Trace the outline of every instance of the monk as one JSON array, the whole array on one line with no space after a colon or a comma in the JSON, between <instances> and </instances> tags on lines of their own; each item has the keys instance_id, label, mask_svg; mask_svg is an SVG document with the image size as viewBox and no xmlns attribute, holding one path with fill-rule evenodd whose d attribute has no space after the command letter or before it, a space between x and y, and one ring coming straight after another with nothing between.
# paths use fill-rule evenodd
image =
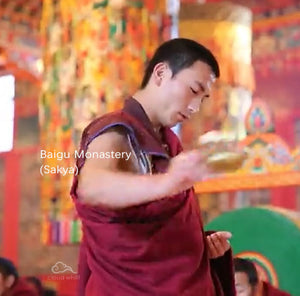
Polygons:
<instances>
[{"instance_id":1,"label":"monk","mask_svg":"<svg viewBox=\"0 0 300 296\"><path fill-rule=\"evenodd\" d=\"M257 271L255 267L254 263L249 260L240 258L234 258L235 277L235 281L237 296L289 296L291 295L276 288L269 283L265 281L259 280Z\"/></svg>"},{"instance_id":2,"label":"monk","mask_svg":"<svg viewBox=\"0 0 300 296\"><path fill-rule=\"evenodd\" d=\"M79 295L94 296L210 296L235 295L231 250L228 240L232 235L227 232L204 233L198 204L193 189L193 183L203 181L209 174L204 157L199 150L183 152L180 141L170 128L190 118L192 114L198 111L203 101L209 98L212 85L219 76L219 66L213 54L206 48L193 40L178 38L163 43L155 52L147 67L139 90L125 101L123 110L107 114L93 121L83 132L80 147L83 157L77 158L78 175L74 177L71 194L82 222L83 232L79 262ZM97 157L101 152L111 157Z\"/></svg>"},{"instance_id":3,"label":"monk","mask_svg":"<svg viewBox=\"0 0 300 296\"><path fill-rule=\"evenodd\" d=\"M0 257L0 296L38 296L38 293L33 289L31 287L25 280L25 279L19 277L17 270L13 262L6 258L2 257Z\"/></svg>"}]
</instances>

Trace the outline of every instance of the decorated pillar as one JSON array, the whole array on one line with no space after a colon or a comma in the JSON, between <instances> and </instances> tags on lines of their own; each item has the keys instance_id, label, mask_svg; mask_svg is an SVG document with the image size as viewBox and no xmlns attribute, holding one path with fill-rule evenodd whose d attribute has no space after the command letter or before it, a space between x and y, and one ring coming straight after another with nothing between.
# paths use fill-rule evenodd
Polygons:
<instances>
[{"instance_id":1,"label":"decorated pillar","mask_svg":"<svg viewBox=\"0 0 300 296\"><path fill-rule=\"evenodd\" d=\"M179 36L194 39L210 49L216 57L220 65L221 76L212 94L212 98L206 101L202 106L200 115L194 117L192 121L183 126L182 136L185 146L189 146L196 145L197 140L200 135L210 130L221 130L225 137L242 139L246 134L244 123L244 118L247 111L251 104L251 98L254 87L254 80L251 62L251 42L252 36L251 32L252 16L251 11L246 8L226 2L227 3L209 3L205 4L187 3L181 5L179 21Z\"/></svg>"},{"instance_id":2,"label":"decorated pillar","mask_svg":"<svg viewBox=\"0 0 300 296\"><path fill-rule=\"evenodd\" d=\"M44 0L41 28L43 48L44 74L40 107L41 147L42 151L41 157L44 165L41 171L41 201L43 216L43 224L42 241L47 244L56 244L75 243L80 240L80 226L69 195L72 177L76 170L74 166L74 152L77 146L82 130L90 121L106 112L115 110L121 106L125 98L131 94L138 87L143 75L144 65L160 42L163 22L163 13L165 5L163 0L147 1L103 0L96 1L88 0L68 0L64 1Z\"/></svg>"}]
</instances>

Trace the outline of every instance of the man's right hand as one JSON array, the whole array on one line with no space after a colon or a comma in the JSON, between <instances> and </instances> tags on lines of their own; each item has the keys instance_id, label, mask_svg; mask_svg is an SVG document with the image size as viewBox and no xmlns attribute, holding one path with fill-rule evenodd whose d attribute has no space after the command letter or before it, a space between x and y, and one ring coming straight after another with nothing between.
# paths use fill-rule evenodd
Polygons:
<instances>
[{"instance_id":1,"label":"man's right hand","mask_svg":"<svg viewBox=\"0 0 300 296\"><path fill-rule=\"evenodd\" d=\"M171 160L167 175L168 181L170 182L169 185L174 190L174 194L192 187L195 182L201 181L207 177L210 173L208 168L206 164L206 158L201 151L197 150L186 152L180 154Z\"/></svg>"}]
</instances>

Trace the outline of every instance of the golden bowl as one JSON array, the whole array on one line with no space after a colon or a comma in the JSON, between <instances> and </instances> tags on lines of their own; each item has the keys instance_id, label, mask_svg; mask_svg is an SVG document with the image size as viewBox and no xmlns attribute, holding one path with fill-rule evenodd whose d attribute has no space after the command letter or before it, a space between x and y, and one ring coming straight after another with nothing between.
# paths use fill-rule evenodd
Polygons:
<instances>
[{"instance_id":1,"label":"golden bowl","mask_svg":"<svg viewBox=\"0 0 300 296\"><path fill-rule=\"evenodd\" d=\"M234 151L227 151L223 152L217 152L207 157L206 163L207 163L208 168L212 171L216 173L226 173L233 172L241 168L245 159L246 159L247 155L246 153L242 151L238 152Z\"/></svg>"}]
</instances>

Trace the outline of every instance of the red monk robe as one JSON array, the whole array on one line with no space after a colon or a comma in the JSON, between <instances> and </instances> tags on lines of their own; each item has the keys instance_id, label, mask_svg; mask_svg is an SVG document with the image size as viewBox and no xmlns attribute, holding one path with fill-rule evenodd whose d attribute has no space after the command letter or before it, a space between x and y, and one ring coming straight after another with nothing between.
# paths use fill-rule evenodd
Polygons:
<instances>
[{"instance_id":1,"label":"red monk robe","mask_svg":"<svg viewBox=\"0 0 300 296\"><path fill-rule=\"evenodd\" d=\"M263 281L262 284L262 292L260 296L292 296L289 293L282 291L276 288L267 282Z\"/></svg>"},{"instance_id":2,"label":"red monk robe","mask_svg":"<svg viewBox=\"0 0 300 296\"><path fill-rule=\"evenodd\" d=\"M198 205L192 188L174 197L163 199L145 204L116 211L109 210L99 207L94 207L83 204L77 197L78 176L75 175L71 193L83 226L83 238L80 251L79 266L80 281L79 286L79 296L141 296L145 295L154 296L210 296L235 295L234 281L231 250L218 259L210 260L208 256L206 236L204 232ZM111 127L122 126L128 133L132 147L138 153L148 172L161 173L166 171L170 154L172 158L182 151L180 143L175 134L168 128L163 129L164 141L168 146L169 156L156 135L150 121L140 104L135 99L128 99L122 111L109 114L93 121L84 131L81 142L81 150L86 151L90 142ZM80 172L85 160L79 157L76 164ZM151 168L145 156L151 156L152 160Z\"/></svg>"},{"instance_id":3,"label":"red monk robe","mask_svg":"<svg viewBox=\"0 0 300 296\"><path fill-rule=\"evenodd\" d=\"M32 289L32 287L22 278L18 278L18 280L17 281L9 291L5 292L3 296L38 296L38 293Z\"/></svg>"}]
</instances>

